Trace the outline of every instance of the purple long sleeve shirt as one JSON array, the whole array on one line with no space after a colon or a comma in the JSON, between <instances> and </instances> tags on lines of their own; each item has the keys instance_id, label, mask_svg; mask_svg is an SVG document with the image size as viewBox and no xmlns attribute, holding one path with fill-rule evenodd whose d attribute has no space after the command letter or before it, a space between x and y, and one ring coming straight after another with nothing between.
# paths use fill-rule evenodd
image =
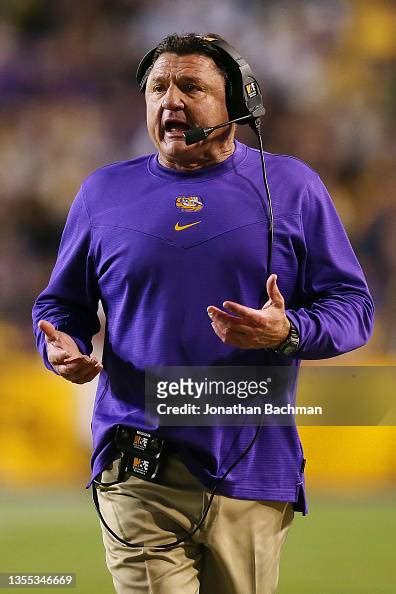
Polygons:
<instances>
[{"instance_id":1,"label":"purple long sleeve shirt","mask_svg":"<svg viewBox=\"0 0 396 594\"><path fill-rule=\"evenodd\" d=\"M141 384L145 369L152 366L287 365L298 367L300 360L329 358L362 346L368 339L373 325L373 305L363 273L326 189L315 171L294 157L265 153L266 163L273 204L275 227L272 272L276 272L289 317L300 333L300 347L293 357L285 357L266 350L244 350L223 344L213 332L206 311L208 305L220 306L227 299L260 309L265 301L265 285L267 276L268 222L258 151L237 142L234 154L222 163L190 173L161 167L155 154L109 165L94 172L83 184L71 208L63 234L57 260L48 285L34 304L33 317L38 348L49 370L44 335L36 326L40 318L52 322L55 327L71 335L85 354L92 351L91 338L100 328L96 310L100 299L106 316L103 362L93 414L93 437L92 476L96 476L116 456L112 439L117 423L147 429L142 403ZM306 512L301 444L295 426L263 426L251 450L221 484L218 493L236 498L293 501L296 510ZM251 441L256 428L248 427L165 427L157 431L172 441L191 471L210 489ZM180 209L181 197L197 197L204 207L197 213ZM201 222L179 231L174 229L197 221ZM293 401L296 385L291 387Z\"/></svg>"}]
</instances>

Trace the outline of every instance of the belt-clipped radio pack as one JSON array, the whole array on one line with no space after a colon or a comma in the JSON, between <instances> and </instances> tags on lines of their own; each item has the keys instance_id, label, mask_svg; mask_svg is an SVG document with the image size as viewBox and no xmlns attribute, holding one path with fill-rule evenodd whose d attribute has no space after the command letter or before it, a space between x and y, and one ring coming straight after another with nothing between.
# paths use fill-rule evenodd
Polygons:
<instances>
[{"instance_id":1,"label":"belt-clipped radio pack","mask_svg":"<svg viewBox=\"0 0 396 594\"><path fill-rule=\"evenodd\" d=\"M119 474L125 475L126 473L149 481L156 482L161 469L165 451L165 441L157 436L142 430L120 425L116 427L115 440L115 445L121 454L121 458L119 466ZM119 480L123 480L124 477L118 476Z\"/></svg>"}]
</instances>

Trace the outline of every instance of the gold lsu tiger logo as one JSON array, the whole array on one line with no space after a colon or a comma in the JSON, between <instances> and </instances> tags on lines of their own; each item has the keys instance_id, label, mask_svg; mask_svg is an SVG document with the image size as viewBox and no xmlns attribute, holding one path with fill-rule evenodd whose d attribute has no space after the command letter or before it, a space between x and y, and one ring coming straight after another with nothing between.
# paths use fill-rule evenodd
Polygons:
<instances>
[{"instance_id":1,"label":"gold lsu tiger logo","mask_svg":"<svg viewBox=\"0 0 396 594\"><path fill-rule=\"evenodd\" d=\"M197 196L178 196L175 202L175 206L179 209L183 211L192 212L197 212L201 210L204 206L203 199Z\"/></svg>"}]
</instances>

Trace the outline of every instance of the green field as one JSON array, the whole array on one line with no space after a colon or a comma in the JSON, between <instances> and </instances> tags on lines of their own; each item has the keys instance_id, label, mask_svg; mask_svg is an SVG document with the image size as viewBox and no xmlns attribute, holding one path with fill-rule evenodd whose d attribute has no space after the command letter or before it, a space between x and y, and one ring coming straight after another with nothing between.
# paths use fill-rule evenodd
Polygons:
<instances>
[{"instance_id":1,"label":"green field","mask_svg":"<svg viewBox=\"0 0 396 594\"><path fill-rule=\"evenodd\" d=\"M375 499L365 500L357 498L335 499L311 498L309 515L305 518L297 514L286 544L282 561L279 594L394 594L396 590L396 517L395 494L389 494ZM0 572L47 573L65 573L72 572L77 574L77 587L70 591L83 594L113 594L112 583L104 564L103 548L95 511L91 505L89 493L47 494L40 497L36 491L23 496L0 492ZM34 592L43 594L54 589L35 588Z\"/></svg>"}]
</instances>

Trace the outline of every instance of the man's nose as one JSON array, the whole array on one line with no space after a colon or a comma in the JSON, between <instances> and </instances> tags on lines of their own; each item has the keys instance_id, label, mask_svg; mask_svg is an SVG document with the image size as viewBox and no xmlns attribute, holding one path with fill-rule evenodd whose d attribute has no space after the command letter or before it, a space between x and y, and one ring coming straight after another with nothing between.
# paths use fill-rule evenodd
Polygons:
<instances>
[{"instance_id":1,"label":"man's nose","mask_svg":"<svg viewBox=\"0 0 396 594\"><path fill-rule=\"evenodd\" d=\"M172 84L168 87L167 91L163 97L162 104L163 109L165 109L173 111L180 110L184 108L184 104L181 92L176 85Z\"/></svg>"}]
</instances>

